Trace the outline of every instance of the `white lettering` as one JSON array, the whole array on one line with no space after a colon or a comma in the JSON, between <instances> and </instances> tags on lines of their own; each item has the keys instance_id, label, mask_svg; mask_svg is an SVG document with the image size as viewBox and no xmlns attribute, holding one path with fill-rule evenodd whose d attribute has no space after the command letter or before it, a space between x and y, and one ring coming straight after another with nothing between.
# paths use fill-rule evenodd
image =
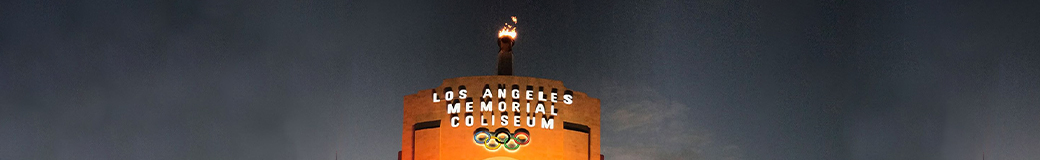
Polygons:
<instances>
[{"instance_id":1,"label":"white lettering","mask_svg":"<svg viewBox=\"0 0 1040 160\"><path fill-rule=\"evenodd\" d=\"M465 110L468 114L469 113L473 112L473 102L466 102L465 105Z\"/></svg>"},{"instance_id":2,"label":"white lettering","mask_svg":"<svg viewBox=\"0 0 1040 160\"><path fill-rule=\"evenodd\" d=\"M454 99L454 95L453 91L446 91L445 94L445 98L443 99L448 100L452 100Z\"/></svg>"},{"instance_id":3,"label":"white lettering","mask_svg":"<svg viewBox=\"0 0 1040 160\"><path fill-rule=\"evenodd\" d=\"M547 118L542 118L542 123L541 127L545 129L553 129L554 125L554 120L553 118L545 119Z\"/></svg>"},{"instance_id":4,"label":"white lettering","mask_svg":"<svg viewBox=\"0 0 1040 160\"><path fill-rule=\"evenodd\" d=\"M531 117L532 116L528 116L526 117L527 123L527 127L534 127L536 122L536 119Z\"/></svg>"},{"instance_id":5,"label":"white lettering","mask_svg":"<svg viewBox=\"0 0 1040 160\"><path fill-rule=\"evenodd\" d=\"M558 116L558 110L555 109L555 104L560 101L569 105L574 103L574 95L569 93L572 91L558 92L556 88L551 88L553 92L544 91L544 87L538 87L537 94L531 85L528 89L522 90L514 85L514 89L506 89L505 85L499 84L497 90L499 99L497 108L491 98L496 97L494 89L487 87L483 89L479 98L479 117L471 113L476 110L474 104L474 97L469 97L468 92L463 86L459 86L460 90L453 91L445 87L445 91L438 93L435 89L431 94L431 98L434 103L446 101L446 111L449 115L449 125L456 127L463 125L470 127L475 125L484 126L494 126L497 122L500 126L527 127L536 128L541 120L541 128L546 129L554 129L555 116ZM524 108L521 110L521 99L526 99ZM508 103L505 97L511 97ZM527 118L521 121L521 117ZM512 96L505 95L510 93ZM464 115L459 113L468 113Z\"/></svg>"},{"instance_id":6,"label":"white lettering","mask_svg":"<svg viewBox=\"0 0 1040 160\"><path fill-rule=\"evenodd\" d=\"M482 98L490 98L492 97L491 90L489 88L485 88L484 93L483 92Z\"/></svg>"},{"instance_id":7,"label":"white lettering","mask_svg":"<svg viewBox=\"0 0 1040 160\"><path fill-rule=\"evenodd\" d=\"M551 104L550 107L550 115L555 116L557 115L557 113L554 107L554 104Z\"/></svg>"},{"instance_id":8,"label":"white lettering","mask_svg":"<svg viewBox=\"0 0 1040 160\"><path fill-rule=\"evenodd\" d=\"M515 114L516 113L520 112L519 108L520 106L521 105L517 102L512 102L512 110Z\"/></svg>"},{"instance_id":9,"label":"white lettering","mask_svg":"<svg viewBox=\"0 0 1040 160\"><path fill-rule=\"evenodd\" d=\"M458 127L459 125L459 117L455 116L454 116L450 118L450 125L453 127Z\"/></svg>"},{"instance_id":10,"label":"white lettering","mask_svg":"<svg viewBox=\"0 0 1040 160\"><path fill-rule=\"evenodd\" d=\"M485 120L485 116L482 114L480 118L481 118L481 126L487 126L488 124L488 122L486 118Z\"/></svg>"},{"instance_id":11,"label":"white lettering","mask_svg":"<svg viewBox=\"0 0 1040 160\"><path fill-rule=\"evenodd\" d=\"M563 99L564 99L564 103L567 104L572 104L573 102L572 100L573 96L569 94L564 94Z\"/></svg>"},{"instance_id":12,"label":"white lettering","mask_svg":"<svg viewBox=\"0 0 1040 160\"><path fill-rule=\"evenodd\" d=\"M530 111L530 103L528 103L527 102L526 107L525 113L528 113L529 115Z\"/></svg>"},{"instance_id":13,"label":"white lettering","mask_svg":"<svg viewBox=\"0 0 1040 160\"><path fill-rule=\"evenodd\" d=\"M507 94L506 89L504 88L499 88L498 91L498 97L501 98L505 98Z\"/></svg>"},{"instance_id":14,"label":"white lettering","mask_svg":"<svg viewBox=\"0 0 1040 160\"><path fill-rule=\"evenodd\" d=\"M543 104L540 103L536 105L535 114L536 112L536 114L540 112L540 113L544 115L545 113L546 115L545 109Z\"/></svg>"},{"instance_id":15,"label":"white lettering","mask_svg":"<svg viewBox=\"0 0 1040 160\"><path fill-rule=\"evenodd\" d=\"M456 114L460 112L460 108L459 103L453 103L455 104L449 103L447 103L447 113L450 114Z\"/></svg>"},{"instance_id":16,"label":"white lettering","mask_svg":"<svg viewBox=\"0 0 1040 160\"><path fill-rule=\"evenodd\" d=\"M490 100L486 101L481 103L481 107L480 111L483 112L487 112L492 111L493 104L492 103Z\"/></svg>"},{"instance_id":17,"label":"white lettering","mask_svg":"<svg viewBox=\"0 0 1040 160\"><path fill-rule=\"evenodd\" d=\"M473 126L474 122L474 117L472 115L468 115L465 117L466 125L467 126Z\"/></svg>"},{"instance_id":18,"label":"white lettering","mask_svg":"<svg viewBox=\"0 0 1040 160\"><path fill-rule=\"evenodd\" d=\"M557 101L557 93L553 92L551 93L550 94L551 102L556 103Z\"/></svg>"}]
</instances>

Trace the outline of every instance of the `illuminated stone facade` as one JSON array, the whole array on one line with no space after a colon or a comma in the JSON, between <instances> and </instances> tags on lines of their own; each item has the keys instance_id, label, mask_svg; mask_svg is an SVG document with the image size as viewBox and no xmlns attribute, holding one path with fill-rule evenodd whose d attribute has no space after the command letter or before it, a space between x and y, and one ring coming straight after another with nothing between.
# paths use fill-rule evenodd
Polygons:
<instances>
[{"instance_id":1,"label":"illuminated stone facade","mask_svg":"<svg viewBox=\"0 0 1040 160\"><path fill-rule=\"evenodd\" d=\"M402 139L402 148L398 155L401 160L597 160L603 159L600 153L600 101L583 93L566 89L561 81L537 78L503 75L494 76L478 76L447 79L437 88L424 90L404 97Z\"/></svg>"}]
</instances>

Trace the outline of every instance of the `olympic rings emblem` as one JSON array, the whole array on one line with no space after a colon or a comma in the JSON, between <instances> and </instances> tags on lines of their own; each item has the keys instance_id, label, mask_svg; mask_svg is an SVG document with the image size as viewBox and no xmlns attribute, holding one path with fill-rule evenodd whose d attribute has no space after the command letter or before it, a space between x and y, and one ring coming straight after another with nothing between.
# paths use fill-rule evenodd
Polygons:
<instances>
[{"instance_id":1,"label":"olympic rings emblem","mask_svg":"<svg viewBox=\"0 0 1040 160\"><path fill-rule=\"evenodd\" d=\"M500 148L504 148L508 151L516 151L522 146L529 144L531 141L531 136L529 132L525 129L521 128L516 130L517 131L511 132L505 128L499 128L492 132L485 128L479 128L474 131L473 139L476 144L484 146L484 148L490 151L495 151Z\"/></svg>"}]
</instances>

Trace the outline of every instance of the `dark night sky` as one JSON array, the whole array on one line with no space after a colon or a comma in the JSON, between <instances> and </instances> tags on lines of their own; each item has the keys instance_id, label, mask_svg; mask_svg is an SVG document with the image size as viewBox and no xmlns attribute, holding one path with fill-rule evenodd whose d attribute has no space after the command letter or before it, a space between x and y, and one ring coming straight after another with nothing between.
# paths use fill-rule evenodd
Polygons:
<instances>
[{"instance_id":1,"label":"dark night sky","mask_svg":"<svg viewBox=\"0 0 1040 160\"><path fill-rule=\"evenodd\" d=\"M983 159L1035 159L1040 156L1040 6L1037 2L854 1L559 1L489 0L443 3L428 1L401 2L381 1L136 1L83 1L11 0L0 2L0 159L334 159L394 159L400 147L402 96L439 85L444 78L493 74L496 30L513 15L519 17L515 64L518 75L561 80L570 88L603 100L603 151L608 159L853 159Z\"/></svg>"}]
</instances>

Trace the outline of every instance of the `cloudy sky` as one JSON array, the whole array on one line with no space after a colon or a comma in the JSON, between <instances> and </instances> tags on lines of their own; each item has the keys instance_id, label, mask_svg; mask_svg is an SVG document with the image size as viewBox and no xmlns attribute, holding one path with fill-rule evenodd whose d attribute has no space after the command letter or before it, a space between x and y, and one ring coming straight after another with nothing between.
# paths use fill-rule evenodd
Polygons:
<instances>
[{"instance_id":1,"label":"cloudy sky","mask_svg":"<svg viewBox=\"0 0 1040 160\"><path fill-rule=\"evenodd\" d=\"M519 18L515 60L517 75L561 80L570 88L603 100L603 151L607 159L630 160L675 159L851 159L1034 159L1040 155L1040 3L1034 1L970 2L901 0L895 1L748 1L736 0L642 1L566 1L487 0L473 1L253 1L187 0L176 1L46 0L12 0L0 2L0 159L335 159L395 159L400 146L402 96L438 86L444 78L493 74L496 53L495 32L514 15Z\"/></svg>"}]
</instances>

